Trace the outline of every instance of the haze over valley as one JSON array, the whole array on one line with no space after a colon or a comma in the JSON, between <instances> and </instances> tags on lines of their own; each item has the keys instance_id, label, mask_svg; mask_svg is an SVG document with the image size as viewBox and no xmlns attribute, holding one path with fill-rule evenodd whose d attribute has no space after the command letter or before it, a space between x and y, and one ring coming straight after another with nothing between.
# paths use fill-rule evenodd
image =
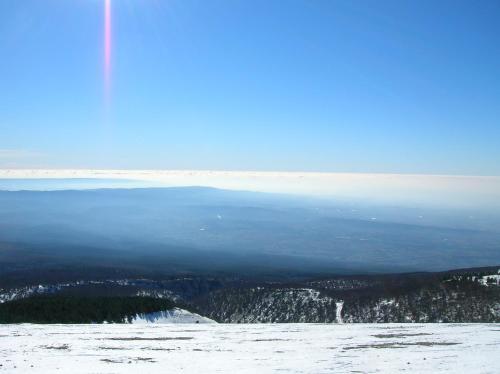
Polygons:
<instances>
[{"instance_id":1,"label":"haze over valley","mask_svg":"<svg viewBox=\"0 0 500 374\"><path fill-rule=\"evenodd\" d=\"M2 277L6 278L19 271L43 271L62 266L76 267L82 265L97 268L107 266L122 269L170 274L223 272L248 276L261 275L280 277L284 274L339 273L369 273L415 271L433 271L482 266L500 263L500 218L481 209L451 209L444 207L412 207L315 196L227 190L205 187L178 187L136 188L147 182L130 180L80 179L20 180L3 180L5 190L0 192L0 232ZM121 188L102 188L117 185Z\"/></svg>"}]
</instances>

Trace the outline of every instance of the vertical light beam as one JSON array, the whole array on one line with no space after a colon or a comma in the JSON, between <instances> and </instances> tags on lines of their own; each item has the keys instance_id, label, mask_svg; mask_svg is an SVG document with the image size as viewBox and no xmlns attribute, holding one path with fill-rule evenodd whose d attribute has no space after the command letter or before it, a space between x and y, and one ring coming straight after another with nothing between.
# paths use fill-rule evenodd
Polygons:
<instances>
[{"instance_id":1,"label":"vertical light beam","mask_svg":"<svg viewBox=\"0 0 500 374\"><path fill-rule=\"evenodd\" d=\"M105 0L104 7L105 7L104 12L104 63L105 85L106 97L108 101L109 99L111 84L111 63L112 41L112 28L111 21L112 23L111 14L111 0Z\"/></svg>"}]
</instances>

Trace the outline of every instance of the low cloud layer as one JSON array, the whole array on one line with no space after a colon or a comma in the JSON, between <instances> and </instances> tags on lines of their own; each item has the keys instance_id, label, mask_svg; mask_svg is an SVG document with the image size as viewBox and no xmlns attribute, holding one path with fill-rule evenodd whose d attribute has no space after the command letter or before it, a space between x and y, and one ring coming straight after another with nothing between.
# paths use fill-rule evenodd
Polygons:
<instances>
[{"instance_id":1,"label":"low cloud layer","mask_svg":"<svg viewBox=\"0 0 500 374\"><path fill-rule=\"evenodd\" d=\"M416 205L427 205L453 207L500 209L500 177L448 176L424 175L378 174L309 173L291 172L212 171L202 171L136 170L74 170L4 169L0 172L0 178L11 178L15 179L28 178L88 178L141 181L143 186L157 187L182 186L205 186L228 189L308 195L342 199L356 199L374 203Z\"/></svg>"}]
</instances>

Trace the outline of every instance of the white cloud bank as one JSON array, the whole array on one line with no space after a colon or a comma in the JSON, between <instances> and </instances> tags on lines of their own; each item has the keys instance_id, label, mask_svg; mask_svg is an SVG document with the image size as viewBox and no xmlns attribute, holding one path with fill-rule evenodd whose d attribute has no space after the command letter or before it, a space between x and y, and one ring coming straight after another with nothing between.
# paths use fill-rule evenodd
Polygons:
<instances>
[{"instance_id":1,"label":"white cloud bank","mask_svg":"<svg viewBox=\"0 0 500 374\"><path fill-rule=\"evenodd\" d=\"M450 176L425 175L383 174L313 173L305 172L263 172L241 171L149 170L68 170L16 169L0 169L0 178L10 178L14 179L31 178L35 179L84 178L136 180L146 182L147 186L157 187L162 186L206 186L227 189L299 194L327 197L361 199L375 202L412 205L431 205L463 207L484 207L496 210L500 208L500 177Z\"/></svg>"}]
</instances>

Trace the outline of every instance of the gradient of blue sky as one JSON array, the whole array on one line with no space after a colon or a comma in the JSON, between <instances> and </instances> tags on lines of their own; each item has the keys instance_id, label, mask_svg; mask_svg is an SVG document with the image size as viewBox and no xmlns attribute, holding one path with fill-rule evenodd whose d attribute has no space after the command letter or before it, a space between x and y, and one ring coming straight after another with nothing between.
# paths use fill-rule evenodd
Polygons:
<instances>
[{"instance_id":1,"label":"gradient of blue sky","mask_svg":"<svg viewBox=\"0 0 500 374\"><path fill-rule=\"evenodd\" d=\"M6 0L0 3L0 167L145 168L253 170L282 170L500 175L500 1L395 1L199 0L113 0L113 68L111 102L106 105L103 72L103 0Z\"/></svg>"}]
</instances>

